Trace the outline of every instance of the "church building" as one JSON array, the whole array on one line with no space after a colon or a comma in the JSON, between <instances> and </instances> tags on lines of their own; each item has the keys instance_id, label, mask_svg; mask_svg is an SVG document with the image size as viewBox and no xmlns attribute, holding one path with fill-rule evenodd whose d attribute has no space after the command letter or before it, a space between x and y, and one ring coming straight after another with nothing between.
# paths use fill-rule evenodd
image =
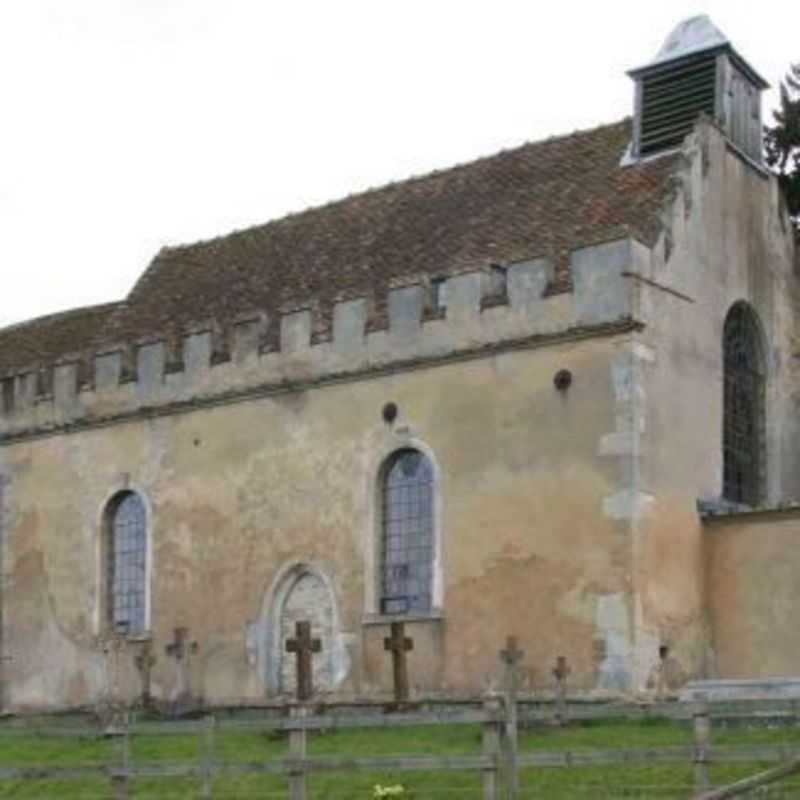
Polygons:
<instances>
[{"instance_id":1,"label":"church building","mask_svg":"<svg viewBox=\"0 0 800 800\"><path fill-rule=\"evenodd\" d=\"M633 118L533 143L196 244L162 249L124 300L36 319L0 330L0 680L3 708L16 711L93 707L105 701L239 705L279 701L295 691L294 657L286 648L298 620L307 620L322 649L312 656L315 693L319 699L386 698L392 689L391 661L383 646L392 621L402 621L414 644L407 658L414 697L475 697L501 681L498 652L513 634L524 652L522 691L548 690L557 655L569 661L569 692L595 696L647 694L660 681L675 693L696 680L780 678L800 674L800 545L800 371L797 358L798 257L792 225L775 179L762 164L761 94L767 83L706 16L680 23L651 62L632 71Z\"/></svg>"}]
</instances>

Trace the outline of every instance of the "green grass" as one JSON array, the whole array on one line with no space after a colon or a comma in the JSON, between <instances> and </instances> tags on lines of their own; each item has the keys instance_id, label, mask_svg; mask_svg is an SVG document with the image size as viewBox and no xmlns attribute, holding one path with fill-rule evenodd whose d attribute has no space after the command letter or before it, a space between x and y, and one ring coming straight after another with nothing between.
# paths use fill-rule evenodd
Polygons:
<instances>
[{"instance_id":1,"label":"green grass","mask_svg":"<svg viewBox=\"0 0 800 800\"><path fill-rule=\"evenodd\" d=\"M691 763L524 769L520 775L521 797L560 800L568 798L686 798L694 783ZM310 756L477 755L482 747L479 725L338 730L311 735L308 747ZM661 720L634 722L611 720L571 724L562 728L546 726L521 731L519 752L691 745L690 727ZM481 777L478 773L434 772L319 773L309 779L310 798L372 798L374 784L402 784L409 792L403 800L434 800L481 798ZM12 731L0 725L0 766L70 766L119 763L122 741L88 736L38 734L34 731ZM215 759L231 763L263 762L287 755L287 737L255 728L226 729L223 725L215 734ZM33 798L67 800L111 797L108 779L100 778L66 780L0 780L0 798ZM130 757L134 763L198 762L203 752L203 734L175 733L141 734L130 737ZM213 783L214 798L285 798L287 779L279 775L218 775ZM800 727L715 727L712 741L719 744L782 744L800 747ZM132 798L200 798L201 780L193 778L141 778L132 782ZM769 767L767 763L713 765L710 772L713 784L727 783ZM800 779L789 779L764 797L800 796Z\"/></svg>"},{"instance_id":2,"label":"green grass","mask_svg":"<svg viewBox=\"0 0 800 800\"><path fill-rule=\"evenodd\" d=\"M692 744L692 733L688 726L674 723L666 720L653 719L640 722L628 722L623 720L593 721L580 722L561 727L540 727L521 731L519 741L520 751L531 750L562 750L580 748L606 748L653 747Z\"/></svg>"}]
</instances>

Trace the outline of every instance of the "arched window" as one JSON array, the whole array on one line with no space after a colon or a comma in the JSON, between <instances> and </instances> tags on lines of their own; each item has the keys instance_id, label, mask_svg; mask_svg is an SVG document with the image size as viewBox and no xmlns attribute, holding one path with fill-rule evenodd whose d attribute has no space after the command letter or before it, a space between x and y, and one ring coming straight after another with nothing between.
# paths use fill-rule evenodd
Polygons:
<instances>
[{"instance_id":1,"label":"arched window","mask_svg":"<svg viewBox=\"0 0 800 800\"><path fill-rule=\"evenodd\" d=\"M754 311L746 303L740 302L731 307L725 322L723 341L724 374L723 421L723 497L730 501L755 506L762 502L764 491L765 383L765 362L760 323Z\"/></svg>"},{"instance_id":2,"label":"arched window","mask_svg":"<svg viewBox=\"0 0 800 800\"><path fill-rule=\"evenodd\" d=\"M382 614L404 614L430 611L432 604L433 563L434 551L434 472L432 463L424 454L414 449L402 449L393 454L385 465L382 480L382 532L380 606Z\"/></svg>"},{"instance_id":3,"label":"arched window","mask_svg":"<svg viewBox=\"0 0 800 800\"><path fill-rule=\"evenodd\" d=\"M106 590L107 622L114 632L129 635L140 634L146 630L147 582L147 544L146 509L140 496L133 492L122 492L114 497L109 504L106 557Z\"/></svg>"}]
</instances>

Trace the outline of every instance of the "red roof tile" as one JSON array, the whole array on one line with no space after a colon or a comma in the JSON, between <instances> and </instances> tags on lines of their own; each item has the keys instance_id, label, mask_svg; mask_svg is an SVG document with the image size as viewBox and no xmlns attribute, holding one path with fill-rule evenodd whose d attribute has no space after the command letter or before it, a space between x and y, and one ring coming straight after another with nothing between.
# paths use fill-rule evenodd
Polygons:
<instances>
[{"instance_id":1,"label":"red roof tile","mask_svg":"<svg viewBox=\"0 0 800 800\"><path fill-rule=\"evenodd\" d=\"M335 300L364 296L374 298L371 327L382 326L387 290L394 283L544 256L553 259L557 269L553 291L569 290L568 252L581 247L628 236L652 244L659 229L657 215L675 159L669 157L623 168L619 162L631 138L630 119L602 127L532 143L460 166L383 187L209 241L161 250L123 304L74 311L0 332L0 368L29 363L35 357L51 360L64 351L81 351L98 344L173 334L189 324L214 317L222 324L249 311L264 311L275 324L281 308L313 303L319 311L316 330L326 329Z\"/></svg>"},{"instance_id":2,"label":"red roof tile","mask_svg":"<svg viewBox=\"0 0 800 800\"><path fill-rule=\"evenodd\" d=\"M102 341L105 327L115 309L119 307L119 302L81 308L42 317L0 329L0 374L44 364L51 364L65 358L84 354Z\"/></svg>"}]
</instances>

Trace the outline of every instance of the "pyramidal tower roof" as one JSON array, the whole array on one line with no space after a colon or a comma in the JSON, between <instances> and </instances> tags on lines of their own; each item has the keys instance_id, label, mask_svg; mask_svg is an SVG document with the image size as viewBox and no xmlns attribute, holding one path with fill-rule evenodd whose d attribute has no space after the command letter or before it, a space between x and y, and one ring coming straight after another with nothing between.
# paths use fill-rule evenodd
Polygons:
<instances>
[{"instance_id":1,"label":"pyramidal tower roof","mask_svg":"<svg viewBox=\"0 0 800 800\"><path fill-rule=\"evenodd\" d=\"M676 60L695 53L726 46L730 46L730 41L713 23L707 15L699 15L685 20L679 23L668 36L649 66L670 60Z\"/></svg>"},{"instance_id":2,"label":"pyramidal tower roof","mask_svg":"<svg viewBox=\"0 0 800 800\"><path fill-rule=\"evenodd\" d=\"M747 61L738 54L728 38L712 21L709 16L702 14L683 20L672 30L652 60L646 64L629 71L629 75L636 77L642 73L655 70L664 65L702 54L723 51L728 52L737 64L760 89L768 88L769 84Z\"/></svg>"}]
</instances>

